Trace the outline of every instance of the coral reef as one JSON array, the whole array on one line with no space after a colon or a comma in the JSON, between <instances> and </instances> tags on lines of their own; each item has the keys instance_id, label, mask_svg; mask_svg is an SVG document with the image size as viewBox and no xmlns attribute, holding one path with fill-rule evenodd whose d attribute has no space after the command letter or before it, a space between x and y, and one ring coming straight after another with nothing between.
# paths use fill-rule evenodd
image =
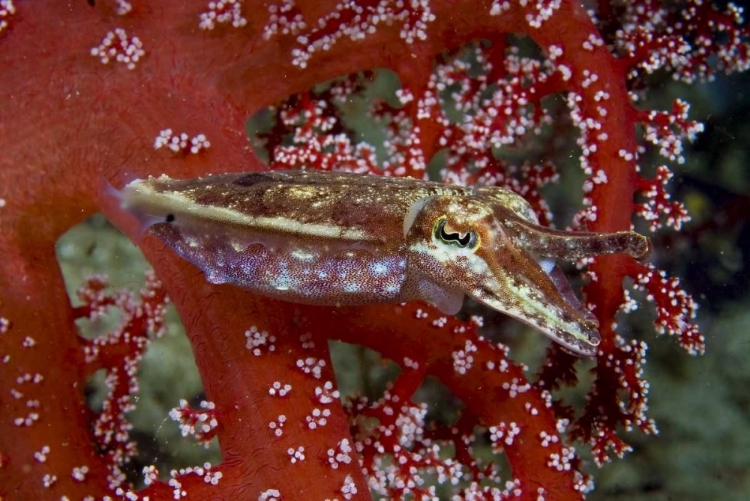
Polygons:
<instances>
[{"instance_id":1,"label":"coral reef","mask_svg":"<svg viewBox=\"0 0 750 501\"><path fill-rule=\"evenodd\" d=\"M511 188L528 199L546 225L553 219L541 189L558 177L562 138L576 134L584 176L582 204L572 223L575 229L614 231L631 229L633 215L642 216L651 230L682 227L688 213L666 190L671 164L683 162L685 142L701 131L681 99L669 110L649 110L644 104L661 74L689 84L748 68L747 33L737 6L718 9L708 2L600 2L589 10L579 2L545 1L308 1L94 0L73 2L0 0L0 375L0 496L4 499L310 499L436 499L434 484L449 486L451 499L581 500L592 487L573 446L584 442L600 464L630 449L622 433L636 428L653 433L642 369L647 343L618 335L615 314L636 310L639 296L622 290L627 278L656 308L655 331L672 335L689 354L703 353L705 343L694 322L696 304L674 277L622 254L584 260L586 304L598 318L602 339L584 409L579 414L551 395L557 387L577 384L576 358L552 346L538 376L530 376L505 347L478 335L481 318L452 319L421 303L334 309L298 305L256 296L230 286L213 286L154 237L145 236L139 244L155 270L139 295L107 292L103 277L90 277L80 291L82 306L72 307L54 252L58 236L99 210L137 241L137 222L120 211L108 188L154 173L183 178L215 173L266 169L247 141L246 122L254 113L270 105L273 126L259 135L272 168L303 167L426 177L431 160L444 154L443 180L461 184L491 184ZM143 470L145 488L136 491L122 471L134 453L127 416L138 390L137 368L150 339L161 334L167 293L185 325L208 400L196 409L180 404L171 415L200 440L219 439L222 463L189 467L162 477L153 466ZM401 365L401 373L380 400L354 399L340 406L328 346L331 338L366 346ZM386 130L383 148L353 141L339 109L364 89L374 68L389 68L401 79L395 101L374 101L369 113ZM414 394L428 375L437 378L465 405L456 424L430 427ZM95 319L111 308L119 311L119 325L92 340L80 335L80 318ZM109 390L99 413L89 410L84 393L87 378L104 369ZM510 474L473 454L477 434L487 437L492 453L505 453ZM514 162L508 152L527 152L527 162ZM547 104L562 95L567 108ZM344 76L327 87L315 85Z\"/></svg>"}]
</instances>

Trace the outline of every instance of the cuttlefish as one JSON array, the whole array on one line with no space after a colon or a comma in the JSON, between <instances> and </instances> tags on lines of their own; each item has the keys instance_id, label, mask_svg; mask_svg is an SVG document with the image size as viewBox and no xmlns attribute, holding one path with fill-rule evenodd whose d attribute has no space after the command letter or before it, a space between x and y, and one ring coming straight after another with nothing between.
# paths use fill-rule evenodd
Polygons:
<instances>
[{"instance_id":1,"label":"cuttlefish","mask_svg":"<svg viewBox=\"0 0 750 501\"><path fill-rule=\"evenodd\" d=\"M334 306L427 301L449 316L458 313L466 296L535 327L572 352L586 356L594 355L600 340L596 318L577 298L554 259L573 259L621 252L642 260L650 251L649 239L632 231L605 233L559 231L540 226L532 208L521 196L499 187L464 187L414 179L303 170L222 174L185 180L162 176L132 181L117 193L123 207L142 221L143 230L155 234L178 254L201 269L210 283L231 283L261 295L299 303Z\"/></svg>"}]
</instances>

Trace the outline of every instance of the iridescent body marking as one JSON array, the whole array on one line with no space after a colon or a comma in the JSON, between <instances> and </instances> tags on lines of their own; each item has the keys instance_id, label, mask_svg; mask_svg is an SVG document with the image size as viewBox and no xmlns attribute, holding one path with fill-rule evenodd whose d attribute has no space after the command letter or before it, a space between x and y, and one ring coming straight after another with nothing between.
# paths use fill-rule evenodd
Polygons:
<instances>
[{"instance_id":1,"label":"iridescent body marking","mask_svg":"<svg viewBox=\"0 0 750 501\"><path fill-rule=\"evenodd\" d=\"M448 315L459 312L465 295L536 327L568 349L583 355L594 355L599 341L597 319L578 301L553 258L568 259L623 252L640 259L649 253L649 239L634 232L602 233L564 232L541 227L528 203L518 195L497 187L468 188L412 179L315 171L275 171L267 172L226 174L188 180L174 180L164 176L131 182L119 194L124 208L138 216L146 227L183 257L202 269L211 283L233 283L259 294L300 303L338 306L427 300Z\"/></svg>"}]
</instances>

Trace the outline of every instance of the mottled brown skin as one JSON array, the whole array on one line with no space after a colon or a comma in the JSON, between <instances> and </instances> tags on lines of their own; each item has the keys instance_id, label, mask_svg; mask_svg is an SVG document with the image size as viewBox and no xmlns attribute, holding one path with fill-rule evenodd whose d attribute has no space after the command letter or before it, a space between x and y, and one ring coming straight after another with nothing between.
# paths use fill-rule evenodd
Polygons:
<instances>
[{"instance_id":1,"label":"mottled brown skin","mask_svg":"<svg viewBox=\"0 0 750 501\"><path fill-rule=\"evenodd\" d=\"M403 219L409 208L417 200L436 195L470 196L473 192L470 188L416 180L411 178L395 178L344 173L332 173L312 170L308 171L275 171L217 175L198 179L160 181L158 177L152 182L156 191L170 190L201 205L225 207L253 216L278 218L282 217L308 224L323 222L343 229L358 230L369 240L385 243L396 243L395 235L403 235Z\"/></svg>"},{"instance_id":2,"label":"mottled brown skin","mask_svg":"<svg viewBox=\"0 0 750 501\"><path fill-rule=\"evenodd\" d=\"M625 252L640 260L650 252L648 239L631 231L607 234L557 231L539 226L532 209L519 195L497 187L469 188L404 178L311 171L274 171L220 175L184 181L163 177L135 181L122 189L123 206L137 215L156 234L182 256L203 269L211 283L231 282L263 295L310 304L335 305L399 302L421 299L429 301L450 315L459 311L464 294L534 326L576 353L592 356L599 341L596 318L578 302L561 271L546 257L573 259L601 254Z\"/></svg>"}]
</instances>

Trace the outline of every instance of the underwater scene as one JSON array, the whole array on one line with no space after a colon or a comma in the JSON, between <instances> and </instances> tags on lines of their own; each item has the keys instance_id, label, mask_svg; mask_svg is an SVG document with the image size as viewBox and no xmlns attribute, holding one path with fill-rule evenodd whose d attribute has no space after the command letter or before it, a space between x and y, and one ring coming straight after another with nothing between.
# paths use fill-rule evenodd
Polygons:
<instances>
[{"instance_id":1,"label":"underwater scene","mask_svg":"<svg viewBox=\"0 0 750 501\"><path fill-rule=\"evenodd\" d=\"M740 4L702 1L416 0L127 0L0 0L0 426L0 500L194 500L686 501L750 499L750 211L750 32Z\"/></svg>"}]
</instances>

